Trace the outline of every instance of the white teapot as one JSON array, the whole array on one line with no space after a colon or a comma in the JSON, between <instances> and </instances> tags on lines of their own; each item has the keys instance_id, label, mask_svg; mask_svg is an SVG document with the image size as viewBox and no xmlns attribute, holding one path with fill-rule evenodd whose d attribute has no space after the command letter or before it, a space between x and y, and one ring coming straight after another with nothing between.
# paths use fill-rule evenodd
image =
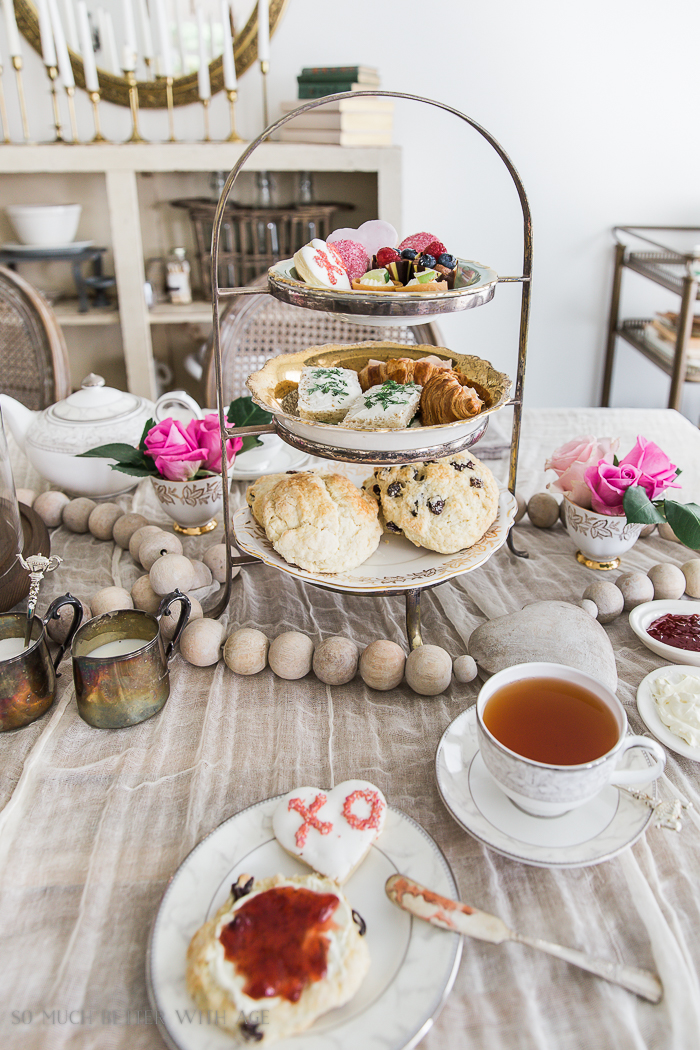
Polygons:
<instances>
[{"instance_id":1,"label":"white teapot","mask_svg":"<svg viewBox=\"0 0 700 1050\"><path fill-rule=\"evenodd\" d=\"M111 469L112 461L98 458L77 459L78 454L108 443L123 442L137 446L149 417L159 421L161 404L184 406L190 416L201 417L199 406L182 391L163 394L156 403L136 395L105 386L102 377L90 373L83 381L79 390L41 412L33 412L8 395L0 394L0 403L4 417L14 438L33 466L46 480L70 494L93 497L106 497L129 491L140 479Z\"/></svg>"}]
</instances>

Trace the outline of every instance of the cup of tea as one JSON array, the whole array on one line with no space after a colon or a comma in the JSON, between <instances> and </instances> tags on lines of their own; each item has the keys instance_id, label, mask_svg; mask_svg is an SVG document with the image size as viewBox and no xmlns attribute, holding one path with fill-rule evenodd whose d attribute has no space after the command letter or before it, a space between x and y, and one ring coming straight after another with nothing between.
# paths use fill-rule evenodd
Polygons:
<instances>
[{"instance_id":1,"label":"cup of tea","mask_svg":"<svg viewBox=\"0 0 700 1050\"><path fill-rule=\"evenodd\" d=\"M570 667L551 663L529 663L512 666L493 675L483 686L477 699L477 730L480 752L487 769L500 788L516 805L529 814L545 817L559 816L590 801L608 784L640 787L661 775L665 765L665 752L657 742L646 737L627 735L628 724L624 708L612 691L590 675ZM623 769L621 763L624 755L633 748L641 748L651 756L651 764L645 768Z\"/></svg>"},{"instance_id":2,"label":"cup of tea","mask_svg":"<svg viewBox=\"0 0 700 1050\"><path fill-rule=\"evenodd\" d=\"M170 694L168 665L170 657L190 614L191 604L188 596L176 590L162 599L157 616L138 610L120 610L106 613L90 620L75 634L71 647L76 700L80 716L89 724L97 728L122 728L136 724L153 716L163 707ZM165 647L160 630L161 619L176 602L180 602L180 614L172 640Z\"/></svg>"},{"instance_id":3,"label":"cup of tea","mask_svg":"<svg viewBox=\"0 0 700 1050\"><path fill-rule=\"evenodd\" d=\"M24 613L10 613L0 616L0 732L27 725L39 718L48 710L56 696L56 670L82 620L82 607L80 601L68 593L54 600L43 619L33 618L29 646L24 645L27 618ZM51 618L58 618L59 610L65 605L71 605L74 610L72 623L65 641L52 661L46 639L46 626Z\"/></svg>"}]
</instances>

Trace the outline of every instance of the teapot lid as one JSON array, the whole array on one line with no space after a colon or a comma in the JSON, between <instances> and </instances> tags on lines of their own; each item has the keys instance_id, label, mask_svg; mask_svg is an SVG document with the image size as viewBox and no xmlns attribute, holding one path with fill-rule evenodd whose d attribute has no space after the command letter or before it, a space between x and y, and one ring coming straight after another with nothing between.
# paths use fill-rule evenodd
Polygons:
<instances>
[{"instance_id":1,"label":"teapot lid","mask_svg":"<svg viewBox=\"0 0 700 1050\"><path fill-rule=\"evenodd\" d=\"M53 406L49 411L53 418L71 422L107 421L129 415L141 407L142 399L136 395L105 386L105 381L103 377L91 373L82 381L81 388Z\"/></svg>"}]
</instances>

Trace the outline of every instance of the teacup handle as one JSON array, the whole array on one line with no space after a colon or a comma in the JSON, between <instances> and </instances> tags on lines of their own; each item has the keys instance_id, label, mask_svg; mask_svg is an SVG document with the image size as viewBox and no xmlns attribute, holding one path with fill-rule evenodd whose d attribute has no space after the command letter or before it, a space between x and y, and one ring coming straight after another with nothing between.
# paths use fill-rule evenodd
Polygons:
<instances>
[{"instance_id":1,"label":"teacup handle","mask_svg":"<svg viewBox=\"0 0 700 1050\"><path fill-rule=\"evenodd\" d=\"M630 769L624 770L616 769L610 779L610 783L616 786L642 786L659 777L664 769L666 761L666 753L658 742L647 737L639 736L626 736L618 756L619 760L625 752L633 748L640 747L655 756L655 761L653 765L645 769Z\"/></svg>"},{"instance_id":2,"label":"teacup handle","mask_svg":"<svg viewBox=\"0 0 700 1050\"><path fill-rule=\"evenodd\" d=\"M54 668L56 671L67 649L71 646L73 638L81 623L83 614L81 601L67 592L52 602L42 622L46 626L51 618L58 619L59 610L65 605L73 606L74 613L71 625L64 643L60 646L53 663Z\"/></svg>"},{"instance_id":3,"label":"teacup handle","mask_svg":"<svg viewBox=\"0 0 700 1050\"><path fill-rule=\"evenodd\" d=\"M174 603L178 601L182 604L179 619L173 637L166 647L165 652L166 660L170 659L174 648L189 618L191 611L191 603L189 597L178 589L164 597L158 609L157 617L159 624L161 619Z\"/></svg>"}]
</instances>

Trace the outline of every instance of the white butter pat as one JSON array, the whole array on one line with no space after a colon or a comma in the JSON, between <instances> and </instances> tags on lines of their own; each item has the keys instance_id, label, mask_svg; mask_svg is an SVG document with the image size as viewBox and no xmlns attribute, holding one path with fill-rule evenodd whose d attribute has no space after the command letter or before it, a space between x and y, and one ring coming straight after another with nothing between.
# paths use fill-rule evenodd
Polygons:
<instances>
[{"instance_id":1,"label":"white butter pat","mask_svg":"<svg viewBox=\"0 0 700 1050\"><path fill-rule=\"evenodd\" d=\"M694 675L674 670L670 670L652 681L651 690L660 719L671 732L691 746L700 746L700 675Z\"/></svg>"},{"instance_id":2,"label":"white butter pat","mask_svg":"<svg viewBox=\"0 0 700 1050\"><path fill-rule=\"evenodd\" d=\"M339 367L328 368L318 367L303 367L298 386L298 411L301 419L333 423L341 422L349 408L362 393L357 372Z\"/></svg>"},{"instance_id":3,"label":"white butter pat","mask_svg":"<svg viewBox=\"0 0 700 1050\"><path fill-rule=\"evenodd\" d=\"M423 386L415 384L399 384L392 380L382 384L371 387L357 398L350 408L343 421L344 426L354 429L377 429L384 428L399 429L408 427L418 409Z\"/></svg>"}]
</instances>

